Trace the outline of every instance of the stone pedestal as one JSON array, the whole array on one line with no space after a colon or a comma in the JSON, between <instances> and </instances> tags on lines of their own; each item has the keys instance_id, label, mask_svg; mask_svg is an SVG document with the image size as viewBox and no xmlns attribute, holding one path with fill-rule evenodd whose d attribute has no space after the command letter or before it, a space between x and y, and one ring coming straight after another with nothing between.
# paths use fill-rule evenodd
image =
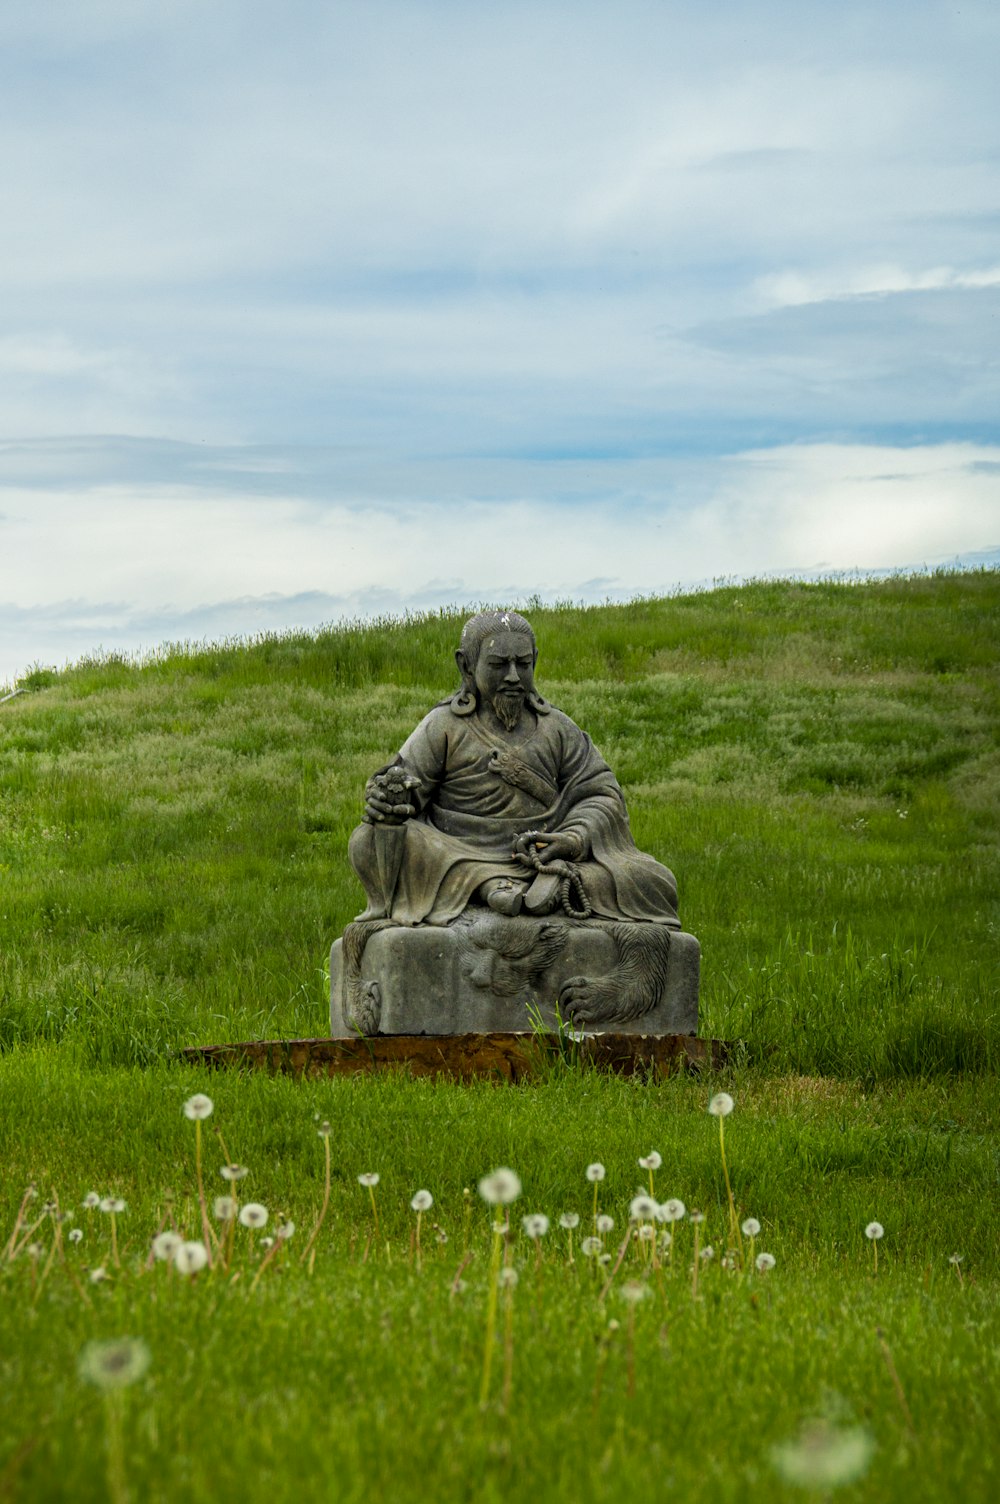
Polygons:
<instances>
[{"instance_id":1,"label":"stone pedestal","mask_svg":"<svg viewBox=\"0 0 1000 1504\"><path fill-rule=\"evenodd\" d=\"M529 1032L535 1027L556 1029L561 988L570 978L590 978L602 989L605 1009L616 1015L579 1022L585 1031L645 1035L693 1035L697 1032L700 947L693 934L646 925L623 926L595 920L580 922L527 918L500 920L484 911L443 927L388 927L368 934L358 972L349 988L343 940L335 941L331 954L331 1036L342 1039L362 1033L384 1035L450 1035ZM645 999L633 1018L620 1016L630 1011L629 995L636 996L637 978ZM643 959L651 945L658 951L651 968ZM571 1022L563 1006L563 1022Z\"/></svg>"}]
</instances>

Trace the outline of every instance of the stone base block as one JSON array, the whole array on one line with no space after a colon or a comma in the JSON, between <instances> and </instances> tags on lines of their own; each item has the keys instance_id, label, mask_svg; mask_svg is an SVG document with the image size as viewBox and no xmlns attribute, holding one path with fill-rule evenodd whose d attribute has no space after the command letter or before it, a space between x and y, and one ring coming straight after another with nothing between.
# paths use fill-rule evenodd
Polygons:
<instances>
[{"instance_id":1,"label":"stone base block","mask_svg":"<svg viewBox=\"0 0 1000 1504\"><path fill-rule=\"evenodd\" d=\"M645 1035L693 1035L697 1032L700 948L693 934L671 930L664 966L661 948L652 1001L633 1017L625 1017L651 930L660 931L653 939L663 946L666 933L657 926L623 926L592 920L584 923L523 917L500 921L486 912L445 927L391 927L369 935L349 1000L343 941L335 941L331 955L331 1036L337 1038L371 1035L450 1035L529 1032L538 1025L549 1031L557 1027L560 990L571 977L595 981L607 1016L579 1021L585 1031ZM648 967L643 973L649 990Z\"/></svg>"}]
</instances>

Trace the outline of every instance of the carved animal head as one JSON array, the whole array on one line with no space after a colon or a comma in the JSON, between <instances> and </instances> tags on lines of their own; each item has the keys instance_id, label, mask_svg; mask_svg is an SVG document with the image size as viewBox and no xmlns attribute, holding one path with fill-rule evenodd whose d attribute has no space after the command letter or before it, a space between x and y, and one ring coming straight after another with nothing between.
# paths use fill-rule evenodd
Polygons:
<instances>
[{"instance_id":1,"label":"carved animal head","mask_svg":"<svg viewBox=\"0 0 1000 1504\"><path fill-rule=\"evenodd\" d=\"M523 917L508 917L489 913L457 929L461 939L460 965L463 973L473 985L488 990L498 997L514 997L534 987L562 950L566 942L566 926L556 923L541 923Z\"/></svg>"}]
</instances>

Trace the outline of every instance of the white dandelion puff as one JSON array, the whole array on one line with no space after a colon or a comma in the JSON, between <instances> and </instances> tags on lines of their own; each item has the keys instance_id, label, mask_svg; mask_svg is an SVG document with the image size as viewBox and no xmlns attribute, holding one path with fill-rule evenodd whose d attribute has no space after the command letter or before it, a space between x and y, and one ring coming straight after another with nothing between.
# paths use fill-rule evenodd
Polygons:
<instances>
[{"instance_id":1,"label":"white dandelion puff","mask_svg":"<svg viewBox=\"0 0 1000 1504\"><path fill-rule=\"evenodd\" d=\"M220 1174L223 1179L231 1183L240 1181L248 1175L249 1171L248 1167L236 1163L224 1165L220 1168Z\"/></svg>"},{"instance_id":2,"label":"white dandelion puff","mask_svg":"<svg viewBox=\"0 0 1000 1504\"><path fill-rule=\"evenodd\" d=\"M410 1204L412 1210L419 1213L429 1210L433 1204L433 1196L427 1189L421 1189L416 1192L411 1199Z\"/></svg>"},{"instance_id":3,"label":"white dandelion puff","mask_svg":"<svg viewBox=\"0 0 1000 1504\"><path fill-rule=\"evenodd\" d=\"M369 1188L373 1188L379 1184L380 1176L377 1172L365 1172L358 1175L358 1182L362 1187Z\"/></svg>"},{"instance_id":4,"label":"white dandelion puff","mask_svg":"<svg viewBox=\"0 0 1000 1504\"><path fill-rule=\"evenodd\" d=\"M572 1212L564 1212L559 1219L559 1224L562 1229L570 1231L574 1230L579 1224L580 1219L579 1214Z\"/></svg>"},{"instance_id":5,"label":"white dandelion puff","mask_svg":"<svg viewBox=\"0 0 1000 1504\"><path fill-rule=\"evenodd\" d=\"M321 1138L326 1138L330 1137L332 1131L330 1122L328 1120L324 1120L316 1131Z\"/></svg>"},{"instance_id":6,"label":"white dandelion puff","mask_svg":"<svg viewBox=\"0 0 1000 1504\"><path fill-rule=\"evenodd\" d=\"M600 1182L604 1180L606 1173L605 1166L599 1162L594 1162L587 1166L585 1172L585 1178L590 1182Z\"/></svg>"},{"instance_id":7,"label":"white dandelion puff","mask_svg":"<svg viewBox=\"0 0 1000 1504\"><path fill-rule=\"evenodd\" d=\"M519 1176L510 1168L500 1167L481 1179L478 1184L479 1195L490 1205L507 1205L512 1203L521 1195L522 1185Z\"/></svg>"},{"instance_id":8,"label":"white dandelion puff","mask_svg":"<svg viewBox=\"0 0 1000 1504\"><path fill-rule=\"evenodd\" d=\"M662 1215L660 1219L669 1222L681 1221L686 1214L685 1204L679 1198L671 1198L661 1204L660 1211Z\"/></svg>"},{"instance_id":9,"label":"white dandelion puff","mask_svg":"<svg viewBox=\"0 0 1000 1504\"><path fill-rule=\"evenodd\" d=\"M707 1245L700 1250L700 1257L703 1262L711 1262L715 1257L713 1245Z\"/></svg>"},{"instance_id":10,"label":"white dandelion puff","mask_svg":"<svg viewBox=\"0 0 1000 1504\"><path fill-rule=\"evenodd\" d=\"M162 1261L171 1261L184 1240L175 1231L163 1231L154 1238L152 1244L152 1249L155 1259Z\"/></svg>"},{"instance_id":11,"label":"white dandelion puff","mask_svg":"<svg viewBox=\"0 0 1000 1504\"><path fill-rule=\"evenodd\" d=\"M142 1378L148 1370L151 1361L148 1347L141 1339L121 1338L110 1341L94 1341L87 1344L81 1352L78 1362L78 1373L81 1378L99 1388L107 1390L128 1387Z\"/></svg>"},{"instance_id":12,"label":"white dandelion puff","mask_svg":"<svg viewBox=\"0 0 1000 1504\"><path fill-rule=\"evenodd\" d=\"M635 1305L646 1299L650 1295L649 1286L633 1280L624 1282L621 1286L618 1293L626 1303Z\"/></svg>"},{"instance_id":13,"label":"white dandelion puff","mask_svg":"<svg viewBox=\"0 0 1000 1504\"><path fill-rule=\"evenodd\" d=\"M97 1284L110 1279L104 1266L97 1266L89 1272L89 1281L93 1284Z\"/></svg>"},{"instance_id":14,"label":"white dandelion puff","mask_svg":"<svg viewBox=\"0 0 1000 1504\"><path fill-rule=\"evenodd\" d=\"M630 1220L637 1221L651 1221L655 1219L658 1208L656 1200L645 1193L639 1193L631 1199L629 1211Z\"/></svg>"},{"instance_id":15,"label":"white dandelion puff","mask_svg":"<svg viewBox=\"0 0 1000 1504\"><path fill-rule=\"evenodd\" d=\"M105 1197L100 1201L99 1206L102 1213L111 1214L118 1214L123 1213L126 1209L126 1203L119 1198L109 1197Z\"/></svg>"},{"instance_id":16,"label":"white dandelion puff","mask_svg":"<svg viewBox=\"0 0 1000 1504\"><path fill-rule=\"evenodd\" d=\"M101 1201L100 1195L94 1191L90 1191L83 1197L82 1204L83 1208L87 1210L94 1210L99 1208Z\"/></svg>"},{"instance_id":17,"label":"white dandelion puff","mask_svg":"<svg viewBox=\"0 0 1000 1504\"><path fill-rule=\"evenodd\" d=\"M207 1266L209 1259L207 1249L201 1241L180 1241L173 1255L173 1265L182 1276L191 1276L197 1274Z\"/></svg>"},{"instance_id":18,"label":"white dandelion puff","mask_svg":"<svg viewBox=\"0 0 1000 1504\"><path fill-rule=\"evenodd\" d=\"M251 1229L256 1229L264 1227L268 1220L268 1211L266 1207L258 1203L249 1202L244 1204L240 1210L238 1220L244 1226Z\"/></svg>"},{"instance_id":19,"label":"white dandelion puff","mask_svg":"<svg viewBox=\"0 0 1000 1504\"><path fill-rule=\"evenodd\" d=\"M223 1221L231 1221L236 1214L237 1204L233 1197L227 1195L214 1198L213 1206L213 1214L216 1220Z\"/></svg>"},{"instance_id":20,"label":"white dandelion puff","mask_svg":"<svg viewBox=\"0 0 1000 1504\"><path fill-rule=\"evenodd\" d=\"M84 1234L82 1229L78 1227L72 1227L67 1234L70 1243L77 1244L83 1239Z\"/></svg>"},{"instance_id":21,"label":"white dandelion puff","mask_svg":"<svg viewBox=\"0 0 1000 1504\"><path fill-rule=\"evenodd\" d=\"M822 1493L859 1479L867 1470L875 1449L875 1443L870 1434L862 1428L838 1430L825 1422L815 1422L804 1428L797 1439L772 1448L771 1459L776 1470L790 1483Z\"/></svg>"},{"instance_id":22,"label":"white dandelion puff","mask_svg":"<svg viewBox=\"0 0 1000 1504\"><path fill-rule=\"evenodd\" d=\"M528 1214L522 1218L522 1226L526 1235L533 1240L539 1239L548 1233L550 1224L549 1219L544 1213Z\"/></svg>"},{"instance_id":23,"label":"white dandelion puff","mask_svg":"<svg viewBox=\"0 0 1000 1504\"><path fill-rule=\"evenodd\" d=\"M512 1266L505 1266L498 1271L497 1282L500 1288L512 1288L517 1285L519 1278L518 1271Z\"/></svg>"},{"instance_id":24,"label":"white dandelion puff","mask_svg":"<svg viewBox=\"0 0 1000 1504\"><path fill-rule=\"evenodd\" d=\"M656 1238L656 1228L650 1223L643 1223L636 1230L639 1240L645 1242L653 1242Z\"/></svg>"},{"instance_id":25,"label":"white dandelion puff","mask_svg":"<svg viewBox=\"0 0 1000 1504\"><path fill-rule=\"evenodd\" d=\"M580 1246L581 1250L585 1257L595 1257L601 1253L603 1247L603 1243L601 1238L594 1236L589 1236L582 1239Z\"/></svg>"},{"instance_id":26,"label":"white dandelion puff","mask_svg":"<svg viewBox=\"0 0 1000 1504\"><path fill-rule=\"evenodd\" d=\"M295 1229L295 1223L291 1220L285 1220L276 1226L275 1235L278 1240L287 1241L294 1235Z\"/></svg>"},{"instance_id":27,"label":"white dandelion puff","mask_svg":"<svg viewBox=\"0 0 1000 1504\"><path fill-rule=\"evenodd\" d=\"M646 1155L639 1158L638 1163L641 1168L651 1171L656 1171L660 1169L662 1165L662 1156L655 1150Z\"/></svg>"},{"instance_id":28,"label":"white dandelion puff","mask_svg":"<svg viewBox=\"0 0 1000 1504\"><path fill-rule=\"evenodd\" d=\"M748 1217L742 1223L741 1228L743 1235L749 1238L756 1238L759 1234L761 1230L761 1225L757 1219L752 1217Z\"/></svg>"},{"instance_id":29,"label":"white dandelion puff","mask_svg":"<svg viewBox=\"0 0 1000 1504\"><path fill-rule=\"evenodd\" d=\"M214 1109L214 1104L211 1098L202 1093L197 1093L186 1100L183 1105L184 1115L190 1120L205 1120L211 1115Z\"/></svg>"},{"instance_id":30,"label":"white dandelion puff","mask_svg":"<svg viewBox=\"0 0 1000 1504\"><path fill-rule=\"evenodd\" d=\"M755 1262L755 1266L758 1272L765 1273L769 1272L775 1267L776 1261L775 1256L768 1252L763 1251L756 1256Z\"/></svg>"},{"instance_id":31,"label":"white dandelion puff","mask_svg":"<svg viewBox=\"0 0 1000 1504\"><path fill-rule=\"evenodd\" d=\"M865 1237L872 1241L876 1241L880 1239L884 1236L884 1227L878 1221L872 1221L865 1227Z\"/></svg>"},{"instance_id":32,"label":"white dandelion puff","mask_svg":"<svg viewBox=\"0 0 1000 1504\"><path fill-rule=\"evenodd\" d=\"M719 1092L712 1097L708 1105L708 1113L719 1118L727 1116L733 1111L735 1104L731 1095L725 1092Z\"/></svg>"},{"instance_id":33,"label":"white dandelion puff","mask_svg":"<svg viewBox=\"0 0 1000 1504\"><path fill-rule=\"evenodd\" d=\"M606 1235L612 1231L614 1227L614 1218L609 1214L603 1213L598 1215L595 1221L595 1229L598 1234L602 1235Z\"/></svg>"}]
</instances>

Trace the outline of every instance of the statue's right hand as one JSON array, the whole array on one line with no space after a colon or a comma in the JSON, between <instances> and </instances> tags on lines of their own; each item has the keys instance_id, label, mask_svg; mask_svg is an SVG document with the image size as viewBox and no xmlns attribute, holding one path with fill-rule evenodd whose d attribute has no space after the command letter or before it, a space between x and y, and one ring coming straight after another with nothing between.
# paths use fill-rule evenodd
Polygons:
<instances>
[{"instance_id":1,"label":"statue's right hand","mask_svg":"<svg viewBox=\"0 0 1000 1504\"><path fill-rule=\"evenodd\" d=\"M417 813L413 804L392 802L377 792L370 792L365 801L365 820L370 823L402 824Z\"/></svg>"}]
</instances>

